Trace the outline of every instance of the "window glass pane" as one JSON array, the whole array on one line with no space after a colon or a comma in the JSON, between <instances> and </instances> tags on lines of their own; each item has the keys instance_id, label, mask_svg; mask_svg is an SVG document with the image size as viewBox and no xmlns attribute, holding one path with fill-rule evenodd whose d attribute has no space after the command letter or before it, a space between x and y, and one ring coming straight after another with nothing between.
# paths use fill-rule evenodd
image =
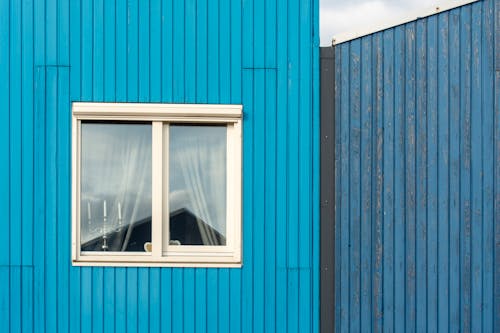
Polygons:
<instances>
[{"instance_id":1,"label":"window glass pane","mask_svg":"<svg viewBox=\"0 0 500 333\"><path fill-rule=\"evenodd\" d=\"M81 122L81 199L80 203L81 251L145 251L145 243L151 242L151 217L152 213L151 196L151 191L152 128L151 124L99 122Z\"/></svg>"},{"instance_id":2,"label":"window glass pane","mask_svg":"<svg viewBox=\"0 0 500 333\"><path fill-rule=\"evenodd\" d=\"M169 187L170 245L226 245L226 143L227 131L226 126L210 125L169 125Z\"/></svg>"}]
</instances>

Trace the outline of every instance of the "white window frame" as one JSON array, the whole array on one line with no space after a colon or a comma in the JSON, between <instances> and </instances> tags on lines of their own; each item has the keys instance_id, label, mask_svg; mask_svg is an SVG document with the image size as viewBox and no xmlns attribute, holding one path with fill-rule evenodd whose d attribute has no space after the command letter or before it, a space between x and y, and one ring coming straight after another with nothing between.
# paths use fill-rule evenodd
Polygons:
<instances>
[{"instance_id":1,"label":"white window frame","mask_svg":"<svg viewBox=\"0 0 500 333\"><path fill-rule=\"evenodd\" d=\"M241 267L241 219L242 129L242 105L187 104L127 103L94 103L72 102L72 261L74 266L131 266L162 267ZM89 252L81 251L80 230L80 186L81 122L86 120L133 121L148 122L152 123L152 244L152 252ZM166 242L169 238L169 228L164 226L163 220L169 218L168 204L168 200L164 200L168 193L168 172L168 154L163 155L163 145L168 144L168 127L163 125L172 123L209 124L223 124L227 125L226 226L226 246L182 245L171 245Z\"/></svg>"}]
</instances>

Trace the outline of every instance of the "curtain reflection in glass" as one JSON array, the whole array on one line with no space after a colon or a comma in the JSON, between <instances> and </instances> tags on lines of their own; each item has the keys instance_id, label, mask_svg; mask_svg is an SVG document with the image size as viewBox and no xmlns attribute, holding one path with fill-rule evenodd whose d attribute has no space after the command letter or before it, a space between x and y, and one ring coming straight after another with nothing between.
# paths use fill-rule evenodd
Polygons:
<instances>
[{"instance_id":1,"label":"curtain reflection in glass","mask_svg":"<svg viewBox=\"0 0 500 333\"><path fill-rule=\"evenodd\" d=\"M169 132L169 173L170 245L226 245L226 223L226 126L208 125L170 125Z\"/></svg>"},{"instance_id":2,"label":"curtain reflection in glass","mask_svg":"<svg viewBox=\"0 0 500 333\"><path fill-rule=\"evenodd\" d=\"M144 251L144 243L151 241L151 157L152 152L151 143L151 124L95 122L81 122L81 196L80 201L81 251Z\"/></svg>"}]
</instances>

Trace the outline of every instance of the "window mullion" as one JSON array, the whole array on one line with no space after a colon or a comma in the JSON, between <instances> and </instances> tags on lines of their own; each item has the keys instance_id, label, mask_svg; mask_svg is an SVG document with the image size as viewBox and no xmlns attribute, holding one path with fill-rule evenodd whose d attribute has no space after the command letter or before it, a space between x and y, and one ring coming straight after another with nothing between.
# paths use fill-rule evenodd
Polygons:
<instances>
[{"instance_id":1,"label":"window mullion","mask_svg":"<svg viewBox=\"0 0 500 333\"><path fill-rule=\"evenodd\" d=\"M170 237L169 233L170 223L169 192L169 129L170 131L169 123L163 123L162 126L162 130L163 136L162 141L163 145L162 156L163 165L162 166L163 178L160 184L162 188L163 198L162 206L163 210L162 220L161 222L164 227L161 234L162 238L163 246L162 251L166 252L168 249Z\"/></svg>"},{"instance_id":2,"label":"window mullion","mask_svg":"<svg viewBox=\"0 0 500 333\"><path fill-rule=\"evenodd\" d=\"M162 164L163 158L162 156L163 152L163 126L162 122L153 122L152 125L152 198L152 220L151 224L152 230L152 254L153 258L161 258L163 249L162 236L163 232L162 215L163 190L162 189L163 168Z\"/></svg>"}]
</instances>

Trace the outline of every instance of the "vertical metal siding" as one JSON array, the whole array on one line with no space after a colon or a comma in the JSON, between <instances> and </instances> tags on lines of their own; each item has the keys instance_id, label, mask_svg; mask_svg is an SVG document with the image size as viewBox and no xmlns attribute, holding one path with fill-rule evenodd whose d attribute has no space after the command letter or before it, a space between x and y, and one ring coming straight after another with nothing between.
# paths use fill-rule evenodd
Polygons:
<instances>
[{"instance_id":1,"label":"vertical metal siding","mask_svg":"<svg viewBox=\"0 0 500 333\"><path fill-rule=\"evenodd\" d=\"M500 235L500 148L500 82L494 59L498 57L498 21L500 6L498 1L485 0L389 29L335 46L336 176L336 225L335 322L337 331L495 332L500 330L500 273Z\"/></svg>"},{"instance_id":2,"label":"vertical metal siding","mask_svg":"<svg viewBox=\"0 0 500 333\"><path fill-rule=\"evenodd\" d=\"M318 146L319 120L317 87L318 17L316 0L240 1L218 0L116 0L52 0L12 1L0 1L0 153L4 161L0 168L0 202L3 214L0 227L0 331L73 332L195 332L216 332L259 331L300 332L317 331L319 326L319 273ZM243 169L243 269L72 267L70 259L70 141L71 101L198 103L242 103L244 108Z\"/></svg>"}]
</instances>

